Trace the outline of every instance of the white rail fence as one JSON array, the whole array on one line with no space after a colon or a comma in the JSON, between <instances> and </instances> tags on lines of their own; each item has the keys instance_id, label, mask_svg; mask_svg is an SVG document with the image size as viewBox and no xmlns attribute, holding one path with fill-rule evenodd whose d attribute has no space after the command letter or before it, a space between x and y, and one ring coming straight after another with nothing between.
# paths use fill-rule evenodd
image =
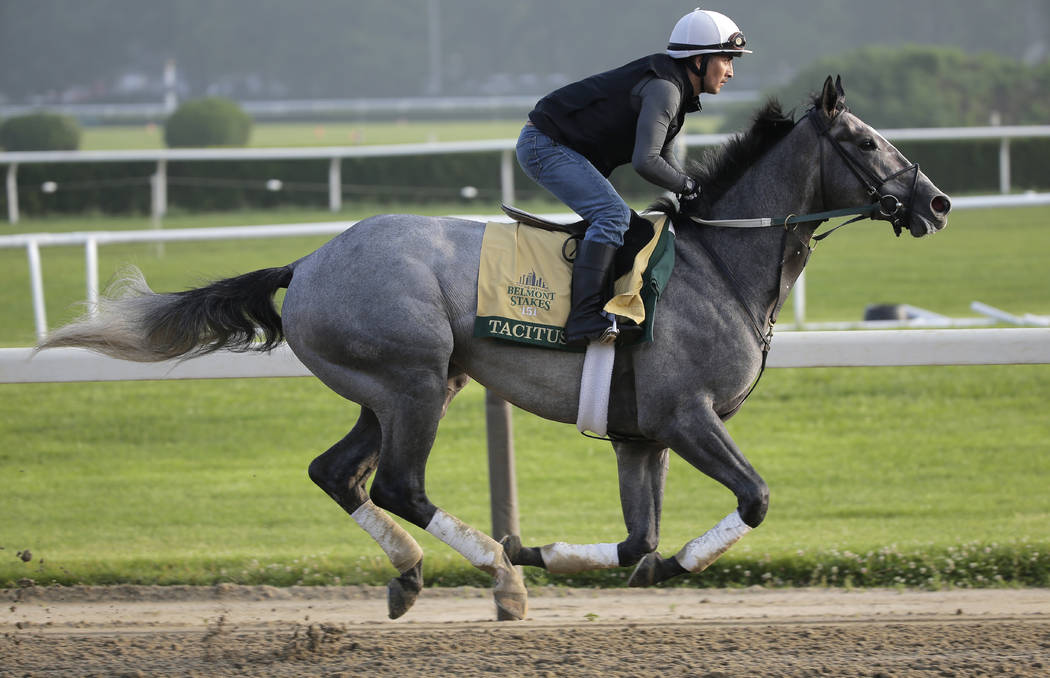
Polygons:
<instances>
[{"instance_id":1,"label":"white rail fence","mask_svg":"<svg viewBox=\"0 0 1050 678\"><path fill-rule=\"evenodd\" d=\"M341 161L345 158L388 157L394 156L500 152L501 197L504 202L514 202L514 138L461 142L433 142L429 143L342 147L230 149L166 149L119 151L60 151L0 152L0 165L6 165L6 192L9 222L13 224L19 221L18 184L18 168L20 164L135 162L153 162L156 168L151 178L151 213L157 220L167 212L167 164L174 161L203 161L236 160L243 161L329 159L328 184L328 201L331 212L340 211L342 203ZM1050 125L1002 126L888 129L881 132L891 141L976 140L998 139L1000 143L999 158L1000 193L1010 193L1010 143L1012 139L1050 137ZM685 135L682 141L687 148L722 144L731 136L727 134Z\"/></svg>"},{"instance_id":2,"label":"white rail fence","mask_svg":"<svg viewBox=\"0 0 1050 678\"><path fill-rule=\"evenodd\" d=\"M90 309L99 299L98 246L106 244L152 242L156 243L171 242L335 235L352 226L354 221L325 222L190 229L82 232L70 233L34 233L0 236L0 248L26 248L28 262L36 338L43 338L47 331L43 274L40 247L83 245L85 252L85 298ZM960 197L953 201L953 209L992 208L1050 205L1050 193ZM805 278L804 273L796 285L793 297L796 325L803 324L805 317ZM502 215L461 215L465 218L481 221L506 220L506 216ZM542 215L554 220L569 221L579 218L570 213Z\"/></svg>"},{"instance_id":3,"label":"white rail fence","mask_svg":"<svg viewBox=\"0 0 1050 678\"><path fill-rule=\"evenodd\" d=\"M775 334L768 362L770 368L845 367L950 365L1050 364L1050 328L992 328L987 329L831 331L791 332ZM137 363L105 357L83 349L65 348L37 352L31 348L0 348L0 383L19 383L238 378L311 376L309 372L285 344L269 354L220 352L188 360L153 363Z\"/></svg>"}]
</instances>

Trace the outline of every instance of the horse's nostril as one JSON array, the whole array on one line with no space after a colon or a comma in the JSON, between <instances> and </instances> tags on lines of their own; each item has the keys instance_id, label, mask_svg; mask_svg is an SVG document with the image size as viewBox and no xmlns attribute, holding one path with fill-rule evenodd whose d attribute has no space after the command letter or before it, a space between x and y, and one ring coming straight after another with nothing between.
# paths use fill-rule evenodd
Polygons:
<instances>
[{"instance_id":1,"label":"horse's nostril","mask_svg":"<svg viewBox=\"0 0 1050 678\"><path fill-rule=\"evenodd\" d=\"M940 195L935 197L931 201L931 207L936 213L946 214L951 210L951 203L947 196Z\"/></svg>"}]
</instances>

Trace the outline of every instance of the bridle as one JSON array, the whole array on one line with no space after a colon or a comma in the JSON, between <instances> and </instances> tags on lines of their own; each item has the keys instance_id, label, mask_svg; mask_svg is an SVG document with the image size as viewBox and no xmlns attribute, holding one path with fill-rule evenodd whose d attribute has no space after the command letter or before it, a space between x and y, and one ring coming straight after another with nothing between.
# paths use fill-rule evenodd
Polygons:
<instances>
[{"instance_id":1,"label":"bridle","mask_svg":"<svg viewBox=\"0 0 1050 678\"><path fill-rule=\"evenodd\" d=\"M778 297L765 323L765 328L741 294L741 285L721 257L700 238L697 240L727 283L755 329L762 351L762 361L759 374L745 395L721 416L726 419L738 410L755 389L765 370L777 314L786 299L791 284L785 284L785 270L790 267L794 272L792 282L804 267L814 242L807 243L800 239L793 227L803 223L822 223L832 218L852 216L855 217L821 234L812 236L812 241L821 241L843 226L866 218L888 220L892 225L895 233L899 237L905 225L905 217L911 209L919 172L918 164L914 163L884 178L880 178L853 158L831 134L820 109L813 108L806 114L818 132L818 138L826 138L866 190L871 202L860 208L853 207L808 214L756 219L707 220L696 217L687 217L695 223L711 226L746 228L780 227L784 229L784 253L782 257ZM910 171L914 171L906 206L894 195L880 190L888 182ZM824 170L824 145L820 144L820 157L821 191L825 191Z\"/></svg>"},{"instance_id":2,"label":"bridle","mask_svg":"<svg viewBox=\"0 0 1050 678\"><path fill-rule=\"evenodd\" d=\"M899 237L905 225L905 218L912 208L919 171L919 164L913 163L890 175L881 178L862 165L845 150L840 142L830 134L830 127L819 109L814 107L806 114L816 129L819 137L825 138L864 187L873 205L878 204L878 211L873 209L870 218L880 218L892 223L895 234ZM914 172L910 189L906 198L908 204L904 204L892 193L881 193L882 187L893 179L909 172ZM821 145L821 191L825 190L824 174L823 145Z\"/></svg>"}]
</instances>

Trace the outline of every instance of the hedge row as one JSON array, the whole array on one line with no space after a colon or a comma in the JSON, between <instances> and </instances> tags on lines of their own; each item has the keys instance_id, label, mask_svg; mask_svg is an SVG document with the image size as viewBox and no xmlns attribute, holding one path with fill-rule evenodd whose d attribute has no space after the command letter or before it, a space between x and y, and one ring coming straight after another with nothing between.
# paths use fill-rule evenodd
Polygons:
<instances>
[{"instance_id":1,"label":"hedge row","mask_svg":"<svg viewBox=\"0 0 1050 678\"><path fill-rule=\"evenodd\" d=\"M250 136L253 120L235 101L218 97L185 101L165 122L164 137L168 147L245 146ZM49 151L78 149L82 132L79 122L70 116L43 111L38 111L0 121L0 149L8 151Z\"/></svg>"},{"instance_id":2,"label":"hedge row","mask_svg":"<svg viewBox=\"0 0 1050 678\"><path fill-rule=\"evenodd\" d=\"M951 588L1040 587L1050 586L1050 543L1024 541L1009 543L964 543L943 547L916 545L903 548L893 545L860 553L835 549L778 556L729 553L699 575L682 576L666 582L663 587L717 588L734 587L903 587L935 590ZM148 561L131 565L132 574L85 570L72 564L9 562L0 566L0 587L44 585L215 585L225 583L246 585L293 586L385 585L391 575L389 561L381 556L344 560L321 556L307 555L293 559L244 563L218 559L190 573L179 567L164 567ZM547 585L610 588L625 587L633 568L591 571L570 575L556 575L537 568L525 568L525 581L530 587ZM428 563L425 573L427 586L490 586L491 578L465 562Z\"/></svg>"},{"instance_id":3,"label":"hedge row","mask_svg":"<svg viewBox=\"0 0 1050 678\"><path fill-rule=\"evenodd\" d=\"M328 160L260 161L168 162L168 207L192 211L210 211L281 206L325 207L328 203ZM462 155L351 159L341 162L345 201L359 199L401 206L458 200L464 186L478 188L477 202L493 207L500 199L500 157L498 152ZM21 165L18 170L20 211L30 216L58 213L148 213L150 204L149 177L156 169L151 162ZM999 191L998 140L967 142L906 142L899 148L948 194L993 193ZM1044 165L1050 154L1050 140L1016 140L1011 143L1011 182L1014 190L1050 190L1050 177ZM631 202L643 205L661 192L625 166L613 174L613 183ZM546 195L516 167L515 185L519 199ZM266 190L268 180L279 179L282 185L279 191ZM46 182L57 183L57 191L45 194L40 187ZM6 195L0 191L0 207L6 211Z\"/></svg>"},{"instance_id":4,"label":"hedge row","mask_svg":"<svg viewBox=\"0 0 1050 678\"><path fill-rule=\"evenodd\" d=\"M81 132L78 122L73 117L44 112L14 117L0 122L0 149L8 151L61 150L75 150L79 147Z\"/></svg>"}]
</instances>

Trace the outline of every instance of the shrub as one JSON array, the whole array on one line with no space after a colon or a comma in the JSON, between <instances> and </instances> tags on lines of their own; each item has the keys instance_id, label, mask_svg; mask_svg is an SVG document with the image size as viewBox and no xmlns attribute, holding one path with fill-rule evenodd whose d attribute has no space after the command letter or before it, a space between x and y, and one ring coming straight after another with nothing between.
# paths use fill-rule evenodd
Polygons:
<instances>
[{"instance_id":1,"label":"shrub","mask_svg":"<svg viewBox=\"0 0 1050 678\"><path fill-rule=\"evenodd\" d=\"M214 97L189 101L180 106L168 120L165 126L165 142L170 147L241 146L246 144L251 133L252 119L234 102L227 99Z\"/></svg>"},{"instance_id":2,"label":"shrub","mask_svg":"<svg viewBox=\"0 0 1050 678\"><path fill-rule=\"evenodd\" d=\"M9 151L66 150L75 150L79 147L81 131L78 123L72 117L46 112L40 112L9 118L0 125L0 146Z\"/></svg>"}]
</instances>

